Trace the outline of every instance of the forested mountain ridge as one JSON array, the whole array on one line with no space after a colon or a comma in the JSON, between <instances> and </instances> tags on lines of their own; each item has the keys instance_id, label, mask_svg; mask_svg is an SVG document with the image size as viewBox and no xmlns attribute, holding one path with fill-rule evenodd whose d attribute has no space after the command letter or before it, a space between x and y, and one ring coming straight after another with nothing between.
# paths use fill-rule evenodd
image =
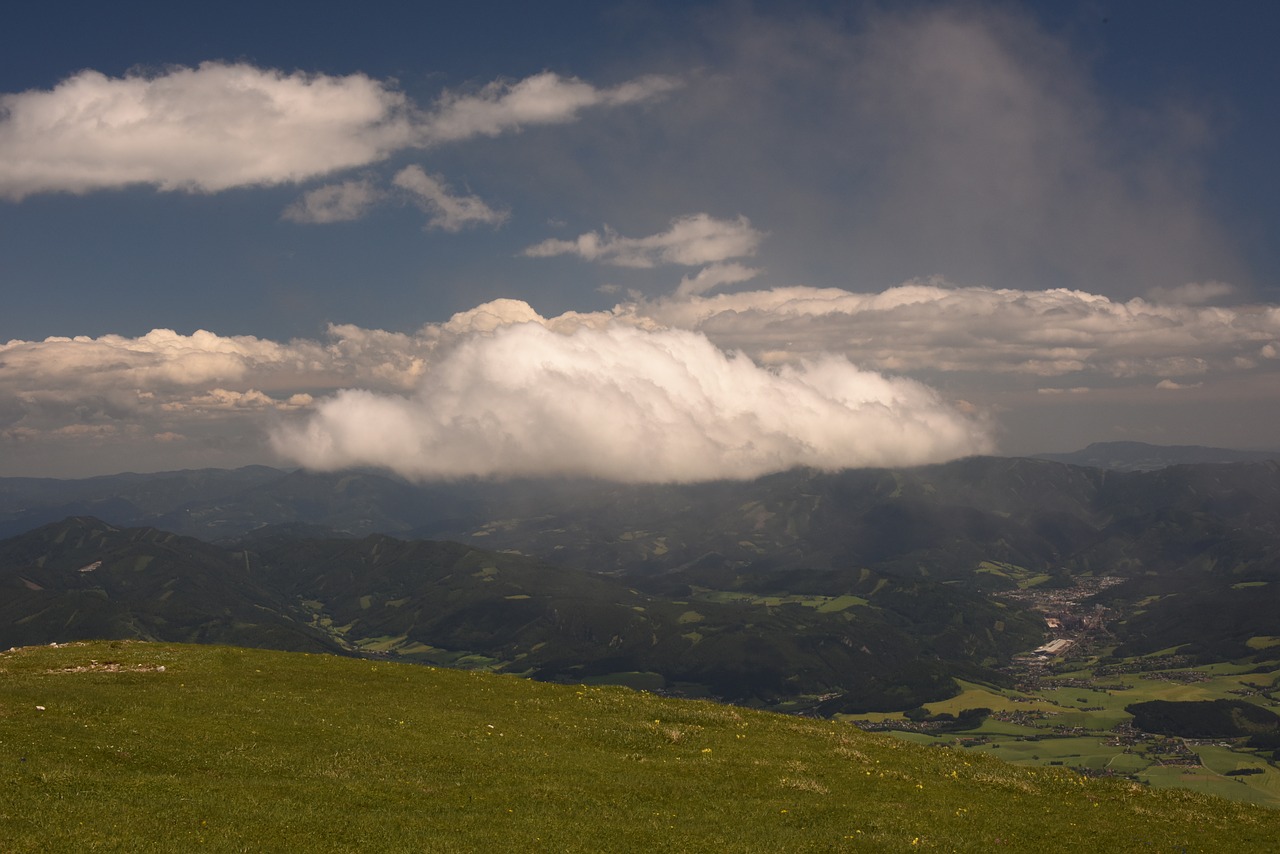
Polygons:
<instances>
[{"instance_id":1,"label":"forested mountain ridge","mask_svg":"<svg viewBox=\"0 0 1280 854\"><path fill-rule=\"evenodd\" d=\"M280 618L272 645L327 644L446 660L452 655L479 655L482 663L551 678L584 678L619 672L659 673L664 684L688 683L714 694L774 702L790 696L843 692L884 699L885 684L866 681L897 669L911 696L945 689L946 678L971 667L986 675L1012 652L1038 644L1044 623L993 595L1030 587L1049 589L1103 576L1124 579L1101 592L1096 601L1117 615L1107 626L1123 654L1183 646L1220 659L1259 654L1257 638L1280 637L1280 463L1178 465L1150 472L1125 472L1031 459L979 457L909 470L789 471L751 481L672 485L630 485L591 481L473 481L416 485L368 472L319 474L258 468L58 481L0 480L0 521L10 531L66 509L99 512L109 528L151 527L201 539L191 552L228 569L205 572L222 596L252 598L266 584ZM455 563L483 549L513 587L489 602L501 584L433 567L446 545L419 541L456 541ZM244 621L224 613L203 618L195 601L189 622L210 636ZM42 605L65 621L126 620L64 603ZM436 602L484 601L475 611L425 611L391 603L404 599ZM132 532L131 560L169 560L137 549L171 547ZM142 611L128 618L157 637L194 638L159 634ZM862 646L885 668L858 663ZM23 578L50 590L27 566ZM684 638L669 648L653 638Z\"/></svg>"},{"instance_id":2,"label":"forested mountain ridge","mask_svg":"<svg viewBox=\"0 0 1280 854\"><path fill-rule=\"evenodd\" d=\"M621 680L674 691L774 707L840 696L854 709L904 708L954 693L954 673L1000 679L990 668L1039 638L1042 629L1034 617L972 595L953 598L935 584L865 575L855 593L778 604L747 599L685 598L640 590L619 579L450 542L398 540L381 534L357 539L300 534L290 527L263 529L234 547L217 546L151 529L116 528L93 518L73 517L0 543L0 647L98 638L209 642L298 650L345 652L500 671L559 681Z\"/></svg>"}]
</instances>

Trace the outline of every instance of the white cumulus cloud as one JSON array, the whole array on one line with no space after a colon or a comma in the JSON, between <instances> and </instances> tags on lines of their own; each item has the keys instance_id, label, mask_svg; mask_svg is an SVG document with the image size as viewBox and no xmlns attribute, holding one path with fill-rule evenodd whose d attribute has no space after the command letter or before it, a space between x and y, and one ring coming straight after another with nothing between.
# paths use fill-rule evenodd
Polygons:
<instances>
[{"instance_id":1,"label":"white cumulus cloud","mask_svg":"<svg viewBox=\"0 0 1280 854\"><path fill-rule=\"evenodd\" d=\"M35 192L55 190L79 192L136 184L151 184L163 190L218 191L233 187L298 181L379 160L413 142L414 134L406 97L386 85L361 74L340 77L264 70L247 65L209 62L194 68L177 68L153 75L138 73L115 79L93 70L82 71L49 90L0 95L0 194L16 200Z\"/></svg>"},{"instance_id":2,"label":"white cumulus cloud","mask_svg":"<svg viewBox=\"0 0 1280 854\"><path fill-rule=\"evenodd\" d=\"M1062 419L1055 406L1106 411L1143 404L1189 407L1180 418L1246 411L1259 400L1274 400L1280 361L1280 306L1212 306L1123 301L1081 291L991 289L926 280L872 293L800 287L624 302L609 310L544 317L520 299L493 300L408 334L335 324L321 340L289 340L156 330L139 337L56 338L0 344L0 441L15 449L14 464L91 464L103 443L139 464L226 465L225 447L237 448L234 464L266 460L271 429L277 454L313 467L382 466L416 478L561 474L662 481L747 477L793 466L903 465L992 450L993 421L1034 418L1047 430Z\"/></svg>"},{"instance_id":3,"label":"white cumulus cloud","mask_svg":"<svg viewBox=\"0 0 1280 854\"><path fill-rule=\"evenodd\" d=\"M327 342L304 340L277 342L250 336L222 336L202 330L186 336L163 328L135 338L113 335L99 337L51 338L36 342L14 340L0 346L0 416L23 421L32 429L44 428L71 413L95 412L105 417L131 418L212 408L240 407L292 409L311 403L307 389L327 391L349 384L392 390L413 388L423 374L429 353L437 345L433 338L334 325Z\"/></svg>"},{"instance_id":4,"label":"white cumulus cloud","mask_svg":"<svg viewBox=\"0 0 1280 854\"><path fill-rule=\"evenodd\" d=\"M991 450L992 444L983 425L963 415L922 384L861 371L842 358L829 357L770 372L740 354L725 354L701 335L679 330L647 331L621 325L559 333L537 322L522 322L464 339L435 365L414 395L402 396L349 389L321 402L305 424L280 428L272 438L278 454L318 470L367 465L385 467L407 477L427 479L478 476L582 475L624 481L684 482L720 478L747 478L800 465L831 468L872 465L911 465Z\"/></svg>"},{"instance_id":5,"label":"white cumulus cloud","mask_svg":"<svg viewBox=\"0 0 1280 854\"><path fill-rule=\"evenodd\" d=\"M157 72L133 72L117 79L93 70L80 71L52 88L0 95L0 196L17 201L33 193L60 191L77 193L142 184L168 191L216 192L236 187L300 182L381 161L399 151L515 131L527 125L570 122L587 107L623 105L653 97L675 86L671 79L649 77L604 89L546 72L514 83L496 82L471 95L445 94L433 110L422 110L391 84L360 74L337 76L262 69L243 63L205 62L196 67L176 67ZM289 211L301 221L324 222L350 217L361 208L355 186L338 184L339 189L321 188Z\"/></svg>"},{"instance_id":6,"label":"white cumulus cloud","mask_svg":"<svg viewBox=\"0 0 1280 854\"><path fill-rule=\"evenodd\" d=\"M237 465L271 459L265 440L266 422L312 406L316 397L350 385L393 392L417 387L441 334L431 328L414 335L333 325L326 340L273 341L251 336L224 336L201 330L186 336L163 328L135 338L113 335L0 343L0 457L9 473L82 475L122 470ZM23 446L22 455L4 453L4 443Z\"/></svg>"}]
</instances>

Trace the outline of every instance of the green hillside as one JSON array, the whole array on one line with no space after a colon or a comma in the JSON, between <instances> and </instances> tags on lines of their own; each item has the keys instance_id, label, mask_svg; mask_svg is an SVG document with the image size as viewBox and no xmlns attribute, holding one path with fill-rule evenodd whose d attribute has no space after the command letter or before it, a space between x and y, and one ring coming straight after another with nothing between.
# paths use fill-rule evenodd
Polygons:
<instances>
[{"instance_id":1,"label":"green hillside","mask_svg":"<svg viewBox=\"0 0 1280 854\"><path fill-rule=\"evenodd\" d=\"M291 616L287 600L252 577L244 557L195 540L152 529L117 530L94 519L76 517L0 543L0 647L96 638L132 638L221 643L304 651L336 651L341 648L320 631Z\"/></svg>"},{"instance_id":2,"label":"green hillside","mask_svg":"<svg viewBox=\"0 0 1280 854\"><path fill-rule=\"evenodd\" d=\"M609 682L770 707L813 708L824 698L848 712L906 709L956 693L951 673L999 681L990 666L1040 642L1038 620L984 599L925 582L899 580L856 571L821 583L837 595L754 596L726 578L727 591L691 591L687 574L670 575L666 590L634 588L621 579L455 543L404 541L377 535L358 539L311 536L294 526L264 528L231 549L151 529L116 528L93 518L75 517L0 542L0 648L99 638L212 643L316 652L346 652L517 674L561 682Z\"/></svg>"},{"instance_id":3,"label":"green hillside","mask_svg":"<svg viewBox=\"0 0 1280 854\"><path fill-rule=\"evenodd\" d=\"M116 641L13 650L0 656L0 833L6 851L558 851L1109 850L1263 850L1280 836L1280 812L1175 791L1151 791L1127 782L1087 780L1068 772L1017 768L984 756L916 746L834 722L800 719L702 702L671 700L618 688L558 686L501 676L305 654Z\"/></svg>"}]
</instances>

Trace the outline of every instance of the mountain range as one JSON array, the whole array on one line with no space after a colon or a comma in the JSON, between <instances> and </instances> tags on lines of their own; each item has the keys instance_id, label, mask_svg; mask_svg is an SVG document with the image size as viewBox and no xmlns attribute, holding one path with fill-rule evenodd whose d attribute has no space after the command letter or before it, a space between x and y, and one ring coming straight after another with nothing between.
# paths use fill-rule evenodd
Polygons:
<instances>
[{"instance_id":1,"label":"mountain range","mask_svg":"<svg viewBox=\"0 0 1280 854\"><path fill-rule=\"evenodd\" d=\"M380 534L358 539L304 535L289 526L263 528L230 548L147 528L116 528L94 518L73 517L0 542L0 645L19 646L93 638L133 638L387 656L426 663L476 667L558 681L617 681L770 707L815 697L843 697L852 709L908 707L953 691L950 676L957 671L999 678L969 660L997 662L1039 637L1036 621L973 595L942 597L936 585L864 573L843 597L810 597L806 603L757 601L752 597L683 599L637 589L624 580L556 566L516 554L489 552L450 542L397 540Z\"/></svg>"},{"instance_id":2,"label":"mountain range","mask_svg":"<svg viewBox=\"0 0 1280 854\"><path fill-rule=\"evenodd\" d=\"M0 586L6 589L0 643L14 645L89 637L134 637L385 655L573 681L606 680L771 706L850 711L907 708L954 691L957 676L998 684L998 667L1044 640L1044 620L1002 593L1067 587L1105 575L1122 581L1097 593L1121 655L1179 647L1211 660L1266 658L1278 648L1253 641L1280 635L1280 466L1274 462L1181 465L1132 473L1035 459L972 458L942 465L900 470L792 471L751 481L676 485L623 485L592 481L461 482L415 485L370 472L318 474L257 467L75 480L0 479Z\"/></svg>"},{"instance_id":3,"label":"mountain range","mask_svg":"<svg viewBox=\"0 0 1280 854\"><path fill-rule=\"evenodd\" d=\"M1273 451L1240 450L1191 445L1169 446L1133 441L1094 442L1082 450L1066 453L1044 453L1033 455L1039 459L1045 459L1077 465L1127 471L1153 471L1175 465L1213 463L1255 462L1280 459L1280 452Z\"/></svg>"}]
</instances>

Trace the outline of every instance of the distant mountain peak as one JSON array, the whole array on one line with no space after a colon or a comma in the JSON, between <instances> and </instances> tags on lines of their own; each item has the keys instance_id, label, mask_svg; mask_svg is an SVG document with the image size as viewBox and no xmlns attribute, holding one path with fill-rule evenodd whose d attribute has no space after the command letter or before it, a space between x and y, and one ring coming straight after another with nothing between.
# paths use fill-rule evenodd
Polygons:
<instances>
[{"instance_id":1,"label":"distant mountain peak","mask_svg":"<svg viewBox=\"0 0 1280 854\"><path fill-rule=\"evenodd\" d=\"M1036 453L1033 458L1084 466L1122 471L1153 471L1176 465L1257 462L1280 459L1280 452L1264 451L1248 451L1192 445L1161 445L1129 440L1093 442L1082 450L1066 453Z\"/></svg>"}]
</instances>

